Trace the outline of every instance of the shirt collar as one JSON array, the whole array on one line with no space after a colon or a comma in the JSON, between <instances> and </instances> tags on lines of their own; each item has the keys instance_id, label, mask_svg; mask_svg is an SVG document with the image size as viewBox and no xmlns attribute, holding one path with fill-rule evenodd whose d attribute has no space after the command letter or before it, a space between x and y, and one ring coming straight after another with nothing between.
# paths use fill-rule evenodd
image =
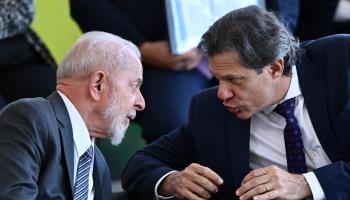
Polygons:
<instances>
[{"instance_id":1,"label":"shirt collar","mask_svg":"<svg viewBox=\"0 0 350 200\"><path fill-rule=\"evenodd\" d=\"M73 136L74 143L79 157L84 154L91 145L94 146L94 139L91 140L90 137L87 127L80 114L75 107L71 102L62 92L58 91L59 94L63 100L66 107L67 108L71 123L72 126Z\"/></svg>"},{"instance_id":2,"label":"shirt collar","mask_svg":"<svg viewBox=\"0 0 350 200\"><path fill-rule=\"evenodd\" d=\"M263 109L262 113L263 112L266 114L270 114L278 104L284 102L284 101L298 96L302 94L301 91L299 83L298 76L295 65L292 66L291 82L289 88L285 97L279 102L278 103L264 109Z\"/></svg>"}]
</instances>

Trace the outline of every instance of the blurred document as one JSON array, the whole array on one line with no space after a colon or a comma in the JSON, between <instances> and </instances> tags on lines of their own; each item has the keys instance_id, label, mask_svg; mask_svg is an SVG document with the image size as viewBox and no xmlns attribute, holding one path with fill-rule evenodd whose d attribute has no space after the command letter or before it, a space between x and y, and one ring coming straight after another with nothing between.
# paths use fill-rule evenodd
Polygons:
<instances>
[{"instance_id":1,"label":"blurred document","mask_svg":"<svg viewBox=\"0 0 350 200\"><path fill-rule=\"evenodd\" d=\"M171 47L171 52L174 54L181 54L197 46L201 37L214 22L222 16L233 10L251 5L257 5L265 7L264 0L165 0L169 35Z\"/></svg>"}]
</instances>

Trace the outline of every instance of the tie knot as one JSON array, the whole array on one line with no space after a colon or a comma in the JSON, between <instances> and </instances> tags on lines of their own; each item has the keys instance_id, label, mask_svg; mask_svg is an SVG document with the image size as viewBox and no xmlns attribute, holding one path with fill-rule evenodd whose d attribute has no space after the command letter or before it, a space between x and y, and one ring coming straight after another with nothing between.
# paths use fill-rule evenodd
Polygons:
<instances>
[{"instance_id":1,"label":"tie knot","mask_svg":"<svg viewBox=\"0 0 350 200\"><path fill-rule=\"evenodd\" d=\"M295 98L290 98L292 99L289 99L280 104L278 104L274 110L276 112L282 116L287 119L291 117L294 117L295 102Z\"/></svg>"}]
</instances>

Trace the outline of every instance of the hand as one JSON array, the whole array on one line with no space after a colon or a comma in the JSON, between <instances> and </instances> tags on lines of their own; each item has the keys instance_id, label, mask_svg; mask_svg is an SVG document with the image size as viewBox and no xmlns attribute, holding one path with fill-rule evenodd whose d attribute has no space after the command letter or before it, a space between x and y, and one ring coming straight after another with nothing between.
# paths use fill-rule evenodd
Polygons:
<instances>
[{"instance_id":1,"label":"hand","mask_svg":"<svg viewBox=\"0 0 350 200\"><path fill-rule=\"evenodd\" d=\"M239 196L240 200L244 200L253 198L255 200L280 199L303 199L311 196L311 190L304 176L299 174L292 174L285 171L275 166L271 166L262 168L251 171L243 180L241 184L241 187L236 190L236 195Z\"/></svg>"},{"instance_id":2,"label":"hand","mask_svg":"<svg viewBox=\"0 0 350 200\"><path fill-rule=\"evenodd\" d=\"M164 179L160 185L158 190L160 195L167 196L175 196L180 199L190 199L188 200L194 199L199 200L210 199L212 193L217 193L219 184L220 185L224 183L220 176L210 169L201 165L193 163L187 167L182 171L173 173L168 176Z\"/></svg>"},{"instance_id":3,"label":"hand","mask_svg":"<svg viewBox=\"0 0 350 200\"><path fill-rule=\"evenodd\" d=\"M166 41L159 41L155 42L145 42L140 45L140 50L142 57L143 62L150 65L161 68L175 71L188 70L192 69L197 66L201 59L201 55L199 53L195 48L183 54L179 55L172 55L169 50L169 43Z\"/></svg>"}]
</instances>

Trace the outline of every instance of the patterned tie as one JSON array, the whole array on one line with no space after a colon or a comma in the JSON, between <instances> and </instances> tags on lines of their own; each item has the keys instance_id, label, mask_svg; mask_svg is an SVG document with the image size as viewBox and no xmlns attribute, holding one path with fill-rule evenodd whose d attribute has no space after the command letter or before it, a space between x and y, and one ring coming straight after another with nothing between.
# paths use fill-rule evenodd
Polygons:
<instances>
[{"instance_id":1,"label":"patterned tie","mask_svg":"<svg viewBox=\"0 0 350 200\"><path fill-rule=\"evenodd\" d=\"M282 103L277 106L274 110L276 112L282 116L286 119L286 125L284 129L284 136L286 153L287 161L287 167L289 172L299 174L307 172L306 160L305 158L304 147L302 138L302 134L297 120L294 115L295 103L295 98L291 98Z\"/></svg>"},{"instance_id":2,"label":"patterned tie","mask_svg":"<svg viewBox=\"0 0 350 200\"><path fill-rule=\"evenodd\" d=\"M92 162L93 154L93 148L91 145L88 150L80 157L76 174L76 179L74 189L74 200L87 200L88 198L88 193L89 177L90 167Z\"/></svg>"}]
</instances>

